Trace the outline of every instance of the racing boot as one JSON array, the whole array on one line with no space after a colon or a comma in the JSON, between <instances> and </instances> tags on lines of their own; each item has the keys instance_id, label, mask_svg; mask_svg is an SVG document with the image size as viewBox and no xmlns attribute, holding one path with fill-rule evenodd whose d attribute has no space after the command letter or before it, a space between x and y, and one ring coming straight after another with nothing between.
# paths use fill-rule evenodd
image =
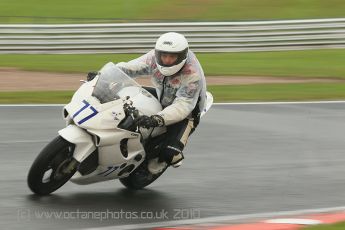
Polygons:
<instances>
[{"instance_id":1,"label":"racing boot","mask_svg":"<svg viewBox=\"0 0 345 230\"><path fill-rule=\"evenodd\" d=\"M182 164L184 157L182 152L180 153L179 153L173 156L172 160L171 161L171 165L172 167L176 168L182 165Z\"/></svg>"}]
</instances>

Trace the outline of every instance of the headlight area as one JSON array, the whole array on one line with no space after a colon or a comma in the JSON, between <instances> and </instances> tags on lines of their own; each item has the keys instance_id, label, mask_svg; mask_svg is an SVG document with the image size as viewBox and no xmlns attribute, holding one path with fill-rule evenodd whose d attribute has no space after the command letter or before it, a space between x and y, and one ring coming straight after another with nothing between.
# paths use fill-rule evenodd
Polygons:
<instances>
[{"instance_id":1,"label":"headlight area","mask_svg":"<svg viewBox=\"0 0 345 230\"><path fill-rule=\"evenodd\" d=\"M101 140L100 137L98 135L92 134L94 139L95 144L98 148L100 145Z\"/></svg>"},{"instance_id":2,"label":"headlight area","mask_svg":"<svg viewBox=\"0 0 345 230\"><path fill-rule=\"evenodd\" d=\"M63 108L63 118L66 122L66 126L72 124L74 124L74 122L66 108Z\"/></svg>"}]
</instances>

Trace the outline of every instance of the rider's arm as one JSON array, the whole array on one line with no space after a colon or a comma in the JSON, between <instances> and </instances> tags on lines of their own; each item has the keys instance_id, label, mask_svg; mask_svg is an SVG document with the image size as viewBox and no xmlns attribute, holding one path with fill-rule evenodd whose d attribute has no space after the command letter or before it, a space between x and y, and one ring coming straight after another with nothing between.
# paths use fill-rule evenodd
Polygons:
<instances>
[{"instance_id":1,"label":"rider's arm","mask_svg":"<svg viewBox=\"0 0 345 230\"><path fill-rule=\"evenodd\" d=\"M154 62L154 50L151 50L151 51L146 54L145 54L140 57L135 59L128 62L121 62L116 64L119 68L131 77L136 77L142 75L148 75L151 73Z\"/></svg>"},{"instance_id":2,"label":"rider's arm","mask_svg":"<svg viewBox=\"0 0 345 230\"><path fill-rule=\"evenodd\" d=\"M172 104L168 106L157 114L164 119L164 125L170 125L178 122L184 119L192 112L196 105L202 88L202 80L200 76L196 74L187 76L183 79L185 79L183 83L177 92L176 97Z\"/></svg>"}]
</instances>

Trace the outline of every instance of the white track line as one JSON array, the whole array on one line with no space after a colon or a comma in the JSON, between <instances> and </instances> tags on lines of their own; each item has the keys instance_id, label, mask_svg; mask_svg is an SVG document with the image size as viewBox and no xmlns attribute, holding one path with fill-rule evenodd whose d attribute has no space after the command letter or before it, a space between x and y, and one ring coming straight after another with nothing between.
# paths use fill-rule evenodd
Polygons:
<instances>
[{"instance_id":1,"label":"white track line","mask_svg":"<svg viewBox=\"0 0 345 230\"><path fill-rule=\"evenodd\" d=\"M332 104L341 103L345 103L345 101L289 101L291 102L287 101L288 102L281 101L283 102L241 102L219 103L214 103L214 105L273 105L278 104L276 105L283 104Z\"/></svg>"},{"instance_id":2,"label":"white track line","mask_svg":"<svg viewBox=\"0 0 345 230\"><path fill-rule=\"evenodd\" d=\"M345 101L338 100L340 101L291 101L271 102L239 102L219 103L215 103L212 105L273 105L278 104L276 105L283 104L328 104L345 103ZM66 104L0 104L0 107L62 107Z\"/></svg>"},{"instance_id":3,"label":"white track line","mask_svg":"<svg viewBox=\"0 0 345 230\"><path fill-rule=\"evenodd\" d=\"M309 209L289 211L280 211L274 212L260 213L237 215L219 216L213 217L209 217L197 219L189 219L183 220L167 221L151 223L134 224L126 225L111 226L91 228L85 228L85 230L123 230L142 229L146 229L162 227L172 227L182 225L202 224L211 223L224 223L234 221L246 220L248 221L257 219L268 218L273 218L283 216L289 216L309 214L320 213L336 212L345 211L345 206L341 206L339 207L334 207L315 209Z\"/></svg>"}]
</instances>

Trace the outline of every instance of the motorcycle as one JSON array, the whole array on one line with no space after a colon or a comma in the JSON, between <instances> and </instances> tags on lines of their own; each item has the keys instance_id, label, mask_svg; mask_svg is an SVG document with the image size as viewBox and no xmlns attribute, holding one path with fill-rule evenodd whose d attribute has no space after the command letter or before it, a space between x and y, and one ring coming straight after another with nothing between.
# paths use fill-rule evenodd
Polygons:
<instances>
[{"instance_id":1,"label":"motorcycle","mask_svg":"<svg viewBox=\"0 0 345 230\"><path fill-rule=\"evenodd\" d=\"M150 129L139 128L135 120L142 115L149 116L163 110L157 98L147 91L134 80L111 62L104 66L92 80L84 82L74 94L71 100L63 109L63 117L66 121L66 127L58 131L58 136L54 139L42 150L34 161L29 171L27 181L32 192L41 195L47 195L57 190L68 181L81 185L116 179L119 179L124 186L130 189L142 189L150 184L163 174L167 167L157 174L152 174L148 169L148 162L157 157L161 149L162 141L165 137L166 127L158 127ZM212 93L207 92L207 105L201 116L207 112L213 103Z\"/></svg>"}]
</instances>

